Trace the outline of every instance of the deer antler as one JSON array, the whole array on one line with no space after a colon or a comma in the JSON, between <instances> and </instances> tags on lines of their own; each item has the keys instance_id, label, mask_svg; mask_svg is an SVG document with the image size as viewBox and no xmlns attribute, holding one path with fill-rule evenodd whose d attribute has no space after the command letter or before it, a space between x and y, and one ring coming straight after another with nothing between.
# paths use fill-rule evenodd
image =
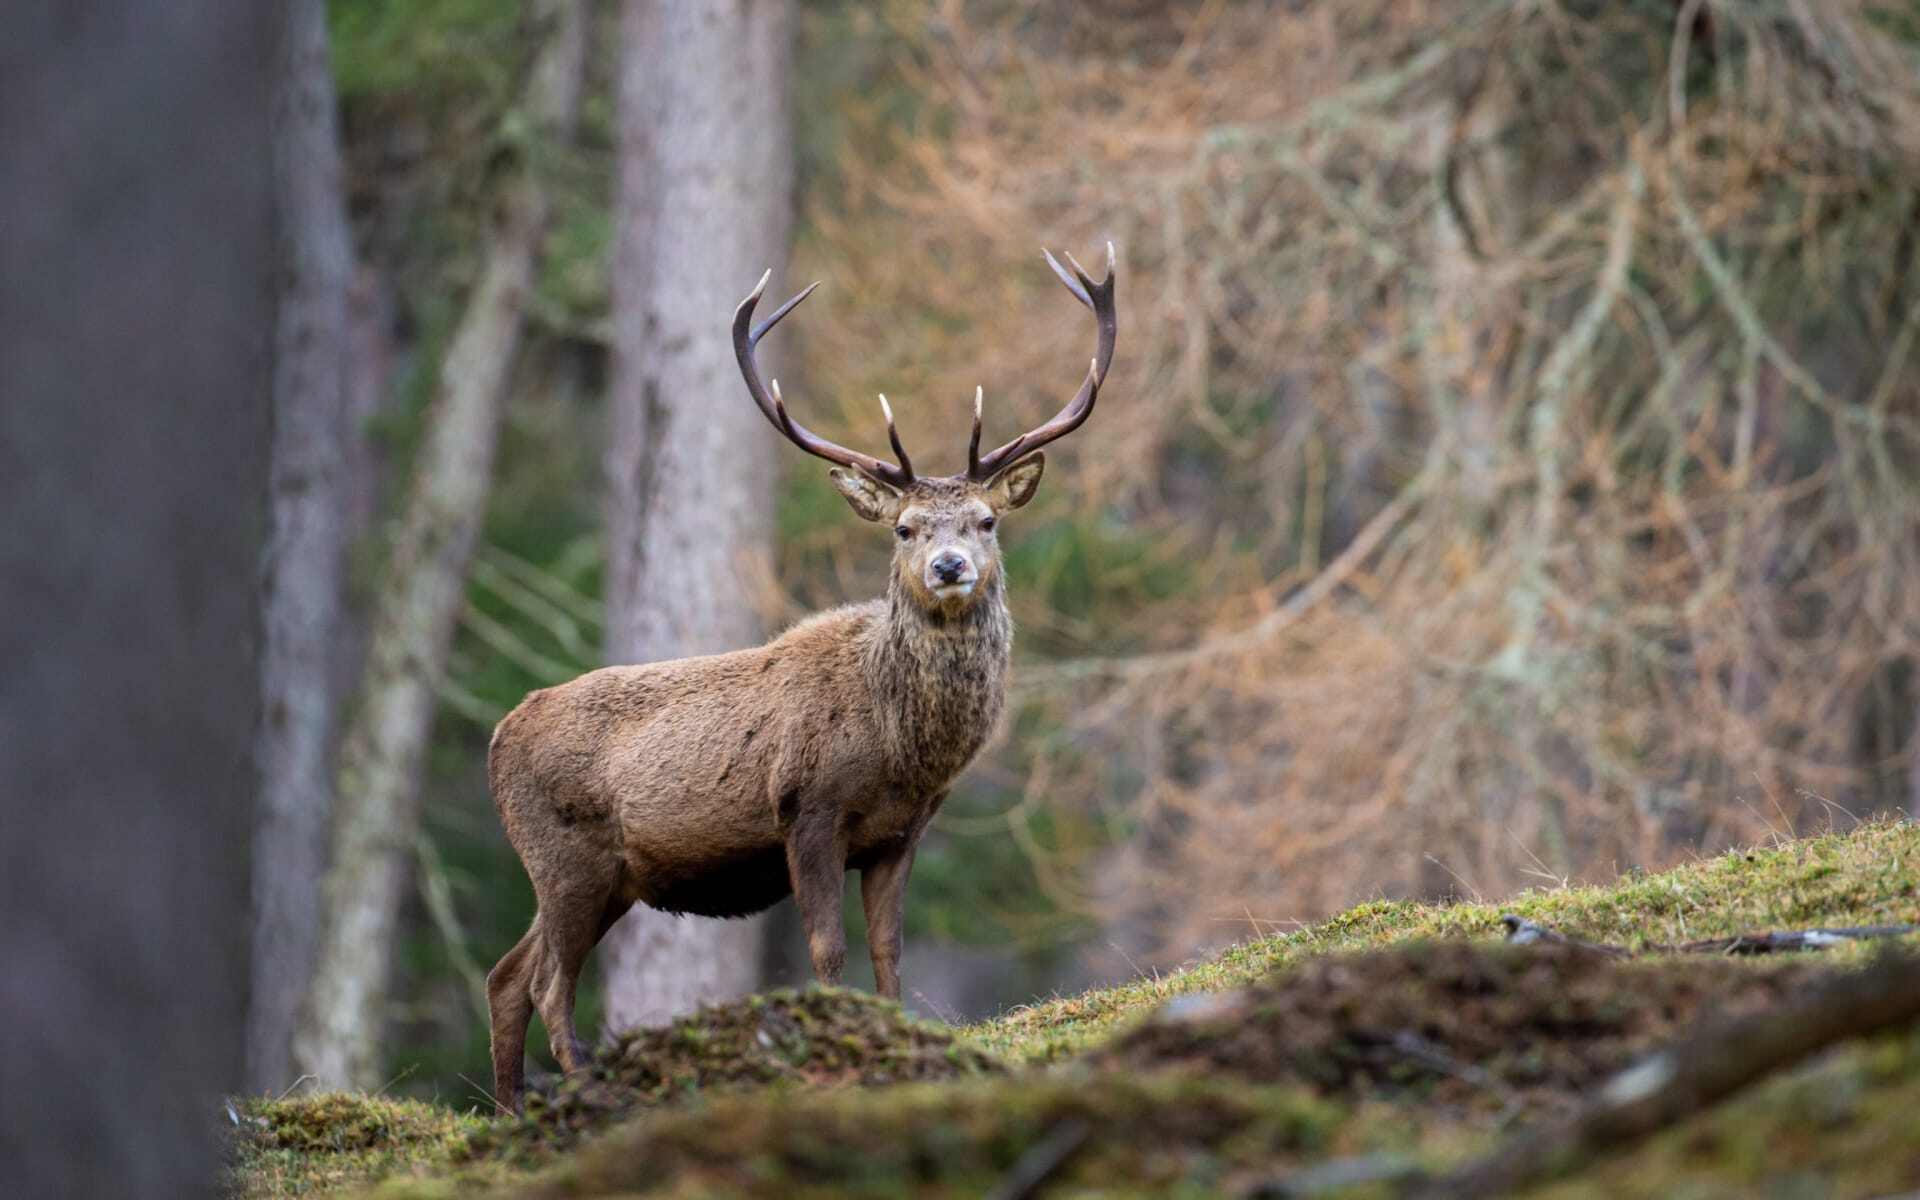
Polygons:
<instances>
[{"instance_id":1,"label":"deer antler","mask_svg":"<svg viewBox=\"0 0 1920 1200\"><path fill-rule=\"evenodd\" d=\"M771 277L770 269L735 311L732 332L737 361L749 391L758 408L779 431L802 450L840 466L850 467L900 489L915 481L913 469L896 430L891 409L883 395L880 402L887 421L889 439L899 462L897 466L849 449L820 437L792 418L784 405L777 380L772 382L771 393L762 383L753 354L760 339L819 286L817 281L781 305L763 322L753 327L751 317Z\"/></svg>"},{"instance_id":2,"label":"deer antler","mask_svg":"<svg viewBox=\"0 0 1920 1200\"><path fill-rule=\"evenodd\" d=\"M1105 278L1095 284L1069 252L1065 257L1072 268L1071 274L1047 251L1042 250L1050 267L1077 299L1094 313L1097 329L1097 345L1089 371L1078 392L1060 412L1042 426L1021 435L983 456L979 454L982 396L976 389L974 424L970 441L968 474L971 479L984 482L1008 464L1077 429L1091 414L1113 354L1118 327L1114 303L1114 248L1108 242Z\"/></svg>"}]
</instances>

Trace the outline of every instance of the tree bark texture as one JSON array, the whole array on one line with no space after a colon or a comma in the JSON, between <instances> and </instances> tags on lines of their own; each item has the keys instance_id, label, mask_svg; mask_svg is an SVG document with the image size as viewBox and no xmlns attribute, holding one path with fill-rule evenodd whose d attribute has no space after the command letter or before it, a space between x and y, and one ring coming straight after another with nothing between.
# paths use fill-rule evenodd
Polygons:
<instances>
[{"instance_id":1,"label":"tree bark texture","mask_svg":"<svg viewBox=\"0 0 1920 1200\"><path fill-rule=\"evenodd\" d=\"M263 574L262 715L258 749L261 785L254 840L252 989L247 1027L247 1075L250 1089L279 1092L292 1083L292 1039L313 970L333 787L332 764L339 698L334 667L343 647L344 572L347 546L346 448L347 306L353 266L323 0L290 0L273 109L273 160L279 287L273 385L269 536Z\"/></svg>"},{"instance_id":2,"label":"tree bark texture","mask_svg":"<svg viewBox=\"0 0 1920 1200\"><path fill-rule=\"evenodd\" d=\"M609 486L608 656L615 662L645 662L753 645L762 635L737 566L743 555L770 545L776 437L749 400L738 374L729 334L732 311L764 271L785 264L793 184L787 92L793 17L788 0L729 0L699 5L630 0L625 4L619 106L620 150ZM609 1029L662 1021L702 1002L741 994L757 984L764 920L720 921L635 909L610 932L604 956Z\"/></svg>"},{"instance_id":3,"label":"tree bark texture","mask_svg":"<svg viewBox=\"0 0 1920 1200\"><path fill-rule=\"evenodd\" d=\"M265 537L274 288L270 126L280 9L246 0L9 5L0 42L0 493L0 961L0 1152L6 1195L204 1197L221 1193L221 1096L240 1086L247 977L248 845L252 827L260 672L258 578Z\"/></svg>"},{"instance_id":4,"label":"tree bark texture","mask_svg":"<svg viewBox=\"0 0 1920 1200\"><path fill-rule=\"evenodd\" d=\"M485 510L501 417L551 204L523 149L522 160L504 186L498 222L481 273L446 355L410 492L376 606L360 703L344 737L321 943L307 1015L295 1048L299 1067L327 1086L376 1086L397 919L419 830L418 798L424 753L464 591L467 569ZM587 25L587 0L533 0L538 45L524 104L535 137L561 143L571 136L580 101Z\"/></svg>"}]
</instances>

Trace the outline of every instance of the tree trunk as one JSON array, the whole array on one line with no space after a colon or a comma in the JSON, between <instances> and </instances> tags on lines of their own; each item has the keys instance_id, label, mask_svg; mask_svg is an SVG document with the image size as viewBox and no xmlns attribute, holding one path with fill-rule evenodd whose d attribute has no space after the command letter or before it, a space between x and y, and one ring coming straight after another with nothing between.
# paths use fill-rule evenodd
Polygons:
<instances>
[{"instance_id":1,"label":"tree trunk","mask_svg":"<svg viewBox=\"0 0 1920 1200\"><path fill-rule=\"evenodd\" d=\"M624 10L617 251L609 486L608 656L615 662L641 662L741 648L762 636L737 567L741 557L770 546L775 437L746 395L731 351L731 312L764 270L786 261L792 172L787 94L792 9L786 1L681 6L628 0ZM758 980L763 920L719 922L637 908L610 932L605 953L609 1028L659 1022L699 1003L751 991Z\"/></svg>"},{"instance_id":2,"label":"tree trunk","mask_svg":"<svg viewBox=\"0 0 1920 1200\"><path fill-rule=\"evenodd\" d=\"M479 279L447 353L410 493L376 609L360 703L344 739L322 939L308 1013L295 1050L301 1068L329 1086L375 1086L395 927L419 826L418 797L423 755L464 590L471 552L483 519L500 419L550 207L537 172L523 158L501 196L500 217ZM530 76L526 105L535 138L564 142L575 124L584 67L587 0L533 0L539 48Z\"/></svg>"},{"instance_id":3,"label":"tree trunk","mask_svg":"<svg viewBox=\"0 0 1920 1200\"><path fill-rule=\"evenodd\" d=\"M208 1197L224 1191L220 1097L241 1085L247 979L248 846L253 826L260 677L257 578L264 548L274 307L271 107L281 10L252 0L8 5L0 41L0 487L0 975L0 1157L8 1196Z\"/></svg>"},{"instance_id":4,"label":"tree trunk","mask_svg":"<svg viewBox=\"0 0 1920 1200\"><path fill-rule=\"evenodd\" d=\"M250 1089L280 1091L292 1081L291 1042L313 967L333 784L331 769L338 694L333 668L341 646L346 537L344 483L347 302L352 263L323 0L295 0L288 6L273 115L275 200L279 225L279 284L274 372L269 544L263 573L262 716L258 752L262 782L254 843L252 988L246 1047Z\"/></svg>"}]
</instances>

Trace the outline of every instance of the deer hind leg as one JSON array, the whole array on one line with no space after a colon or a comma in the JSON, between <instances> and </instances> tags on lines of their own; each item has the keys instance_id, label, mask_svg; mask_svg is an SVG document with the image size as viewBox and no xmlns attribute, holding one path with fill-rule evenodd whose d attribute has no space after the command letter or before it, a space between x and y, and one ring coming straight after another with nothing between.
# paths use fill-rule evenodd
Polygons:
<instances>
[{"instance_id":1,"label":"deer hind leg","mask_svg":"<svg viewBox=\"0 0 1920 1200\"><path fill-rule=\"evenodd\" d=\"M497 1105L505 1112L519 1112L524 1096L525 1070L524 1058L526 1035L533 1007L531 981L534 960L539 950L537 922L500 961L487 976L487 990L490 1013L491 1045L495 1082L494 1097Z\"/></svg>"},{"instance_id":2,"label":"deer hind leg","mask_svg":"<svg viewBox=\"0 0 1920 1200\"><path fill-rule=\"evenodd\" d=\"M588 956L614 922L632 905L614 893L615 872L608 872L602 886L582 887L540 897L540 913L535 926L540 930L540 945L532 980L531 996L547 1029L553 1055L564 1071L571 1073L589 1067L589 1055L574 1026L573 1013L577 984Z\"/></svg>"}]
</instances>

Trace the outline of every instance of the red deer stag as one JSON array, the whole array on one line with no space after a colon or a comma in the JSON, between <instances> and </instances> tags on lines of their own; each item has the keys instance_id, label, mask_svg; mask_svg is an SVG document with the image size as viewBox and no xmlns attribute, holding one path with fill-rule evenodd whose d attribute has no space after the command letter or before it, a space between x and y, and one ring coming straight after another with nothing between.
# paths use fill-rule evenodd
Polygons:
<instances>
[{"instance_id":1,"label":"red deer stag","mask_svg":"<svg viewBox=\"0 0 1920 1200\"><path fill-rule=\"evenodd\" d=\"M576 982L591 949L635 902L682 915L743 916L795 895L818 979L836 983L846 958L841 895L847 870L859 869L877 991L896 999L905 887L918 841L956 777L987 740L1002 712L1012 637L995 529L999 516L1030 501L1043 473L1042 447L1078 428L1091 414L1117 338L1112 246L1105 278L1096 284L1070 256L1071 274L1048 254L1048 264L1097 321L1096 353L1076 396L1047 423L982 455L979 389L965 474L917 477L882 396L894 464L821 439L789 414L777 383L764 387L754 357L756 344L818 285L814 284L752 326L767 276L737 308L731 332L747 391L769 421L799 448L836 465L829 477L861 519L888 524L896 541L886 597L811 616L764 646L724 654L597 670L561 686L534 692L496 727L489 754L490 787L506 833L531 878L539 907L530 928L487 977L496 1101L517 1110L524 1091L524 1043L532 1009L540 1010L557 1061L570 1073L589 1063L572 1021Z\"/></svg>"}]
</instances>

